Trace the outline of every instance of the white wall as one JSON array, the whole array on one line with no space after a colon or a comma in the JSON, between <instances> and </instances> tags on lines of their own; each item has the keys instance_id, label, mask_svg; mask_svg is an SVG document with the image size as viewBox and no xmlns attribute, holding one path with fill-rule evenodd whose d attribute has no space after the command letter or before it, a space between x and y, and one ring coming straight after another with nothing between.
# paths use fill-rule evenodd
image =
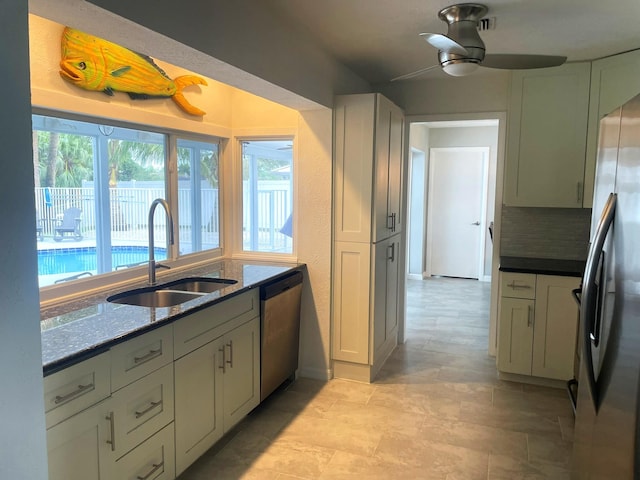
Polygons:
<instances>
[{"instance_id":1,"label":"white wall","mask_svg":"<svg viewBox=\"0 0 640 480\"><path fill-rule=\"evenodd\" d=\"M29 0L30 11L43 17L83 30L152 56L296 109L316 109L321 105L332 108L334 93L363 93L371 91L369 84L327 54L319 47L305 38L304 33L274 15L266 2L251 0L184 0L177 2L173 0L93 0L94 5L81 0Z\"/></svg>"},{"instance_id":2,"label":"white wall","mask_svg":"<svg viewBox=\"0 0 640 480\"><path fill-rule=\"evenodd\" d=\"M27 4L23 1L1 0L0 7L3 13L0 19L0 74L3 79L5 91L0 118L0 131L2 135L2 174L0 178L0 202L2 214L2 227L0 231L0 263L2 272L0 290L0 379L3 387L0 397L0 478L15 480L39 480L47 478L47 474L39 308L36 255L36 240L34 228L35 210L33 190L33 172L28 53Z\"/></svg>"},{"instance_id":3,"label":"white wall","mask_svg":"<svg viewBox=\"0 0 640 480\"><path fill-rule=\"evenodd\" d=\"M385 85L375 85L379 90L404 109L406 115L426 115L506 111L508 102L510 71L491 70L487 69L480 74L474 74L467 77L452 77L442 73L436 78L421 80L396 82Z\"/></svg>"}]
</instances>

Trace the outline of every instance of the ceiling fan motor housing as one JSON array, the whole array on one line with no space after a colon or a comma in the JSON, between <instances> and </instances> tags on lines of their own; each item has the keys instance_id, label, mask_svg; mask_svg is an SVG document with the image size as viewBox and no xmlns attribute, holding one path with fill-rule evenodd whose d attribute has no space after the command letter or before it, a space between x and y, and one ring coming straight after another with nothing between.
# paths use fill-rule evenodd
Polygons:
<instances>
[{"instance_id":1,"label":"ceiling fan motor housing","mask_svg":"<svg viewBox=\"0 0 640 480\"><path fill-rule=\"evenodd\" d=\"M480 36L477 28L479 20L487 14L488 10L486 6L479 4L460 4L450 6L443 9L438 14L439 18L448 24L448 29L447 36L455 41L466 49L468 53L466 54L447 52L439 50L438 55L440 63L443 67L447 65L459 63L474 63L479 64L485 58L485 45Z\"/></svg>"}]
</instances>

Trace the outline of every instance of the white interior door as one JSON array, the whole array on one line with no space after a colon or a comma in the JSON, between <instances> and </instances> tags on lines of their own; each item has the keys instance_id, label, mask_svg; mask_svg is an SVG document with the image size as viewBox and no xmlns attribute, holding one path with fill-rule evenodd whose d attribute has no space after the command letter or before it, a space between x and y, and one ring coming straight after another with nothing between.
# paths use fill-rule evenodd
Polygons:
<instances>
[{"instance_id":1,"label":"white interior door","mask_svg":"<svg viewBox=\"0 0 640 480\"><path fill-rule=\"evenodd\" d=\"M427 236L427 272L431 275L435 275L478 279L482 271L482 265L485 237L484 233L486 220L485 215L487 171L489 148L455 147L457 148L430 148Z\"/></svg>"}]
</instances>

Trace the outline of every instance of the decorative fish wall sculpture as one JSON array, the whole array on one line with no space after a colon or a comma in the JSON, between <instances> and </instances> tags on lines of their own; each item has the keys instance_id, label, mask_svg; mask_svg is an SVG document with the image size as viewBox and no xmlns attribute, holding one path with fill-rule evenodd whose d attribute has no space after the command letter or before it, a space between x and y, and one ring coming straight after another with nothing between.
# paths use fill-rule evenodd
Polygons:
<instances>
[{"instance_id":1,"label":"decorative fish wall sculpture","mask_svg":"<svg viewBox=\"0 0 640 480\"><path fill-rule=\"evenodd\" d=\"M156 65L151 57L138 53L113 43L66 26L62 34L61 49L60 74L62 78L83 89L94 91L101 91L113 97L115 91L125 92L133 99L170 98L186 113L196 116L204 116L205 112L187 102L182 92L185 87L193 85L207 85L206 81L198 76L190 75L180 76L172 80L161 68Z\"/></svg>"}]
</instances>

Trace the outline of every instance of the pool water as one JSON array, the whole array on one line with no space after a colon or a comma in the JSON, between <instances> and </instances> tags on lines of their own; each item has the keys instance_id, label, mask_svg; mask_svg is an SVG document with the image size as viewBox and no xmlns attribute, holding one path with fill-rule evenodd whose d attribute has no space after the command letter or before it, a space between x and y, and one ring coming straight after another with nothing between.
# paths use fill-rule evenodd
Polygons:
<instances>
[{"instance_id":1,"label":"pool water","mask_svg":"<svg viewBox=\"0 0 640 480\"><path fill-rule=\"evenodd\" d=\"M86 247L82 248L72 248L41 250L38 251L38 272L39 276L48 275L69 274L73 274L86 271L93 272L97 272L97 256L95 247ZM119 266L130 265L148 260L148 247L138 246L114 246L111 251L112 267L113 271ZM166 259L166 248L155 248L154 252L156 260L162 260Z\"/></svg>"}]
</instances>

